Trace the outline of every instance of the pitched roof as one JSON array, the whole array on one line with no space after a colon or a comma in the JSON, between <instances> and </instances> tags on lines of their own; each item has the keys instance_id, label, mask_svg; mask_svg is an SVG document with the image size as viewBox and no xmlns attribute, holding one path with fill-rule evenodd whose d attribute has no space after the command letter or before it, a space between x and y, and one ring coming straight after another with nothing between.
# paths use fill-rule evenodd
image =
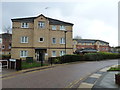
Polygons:
<instances>
[{"instance_id":1,"label":"pitched roof","mask_svg":"<svg viewBox=\"0 0 120 90\"><path fill-rule=\"evenodd\" d=\"M34 19L38 18L39 16L43 16L48 19L50 24L57 25L74 25L72 23L61 21L56 19L48 18L50 17L45 17L45 16L41 14L42 15L40 15L36 17L32 17L20 18L10 19L14 22L23 22L21 21L30 22L34 22Z\"/></svg>"},{"instance_id":2,"label":"pitched roof","mask_svg":"<svg viewBox=\"0 0 120 90\"><path fill-rule=\"evenodd\" d=\"M100 40L92 39L72 39L75 40L79 43L94 43L98 41L109 44L108 42Z\"/></svg>"}]
</instances>

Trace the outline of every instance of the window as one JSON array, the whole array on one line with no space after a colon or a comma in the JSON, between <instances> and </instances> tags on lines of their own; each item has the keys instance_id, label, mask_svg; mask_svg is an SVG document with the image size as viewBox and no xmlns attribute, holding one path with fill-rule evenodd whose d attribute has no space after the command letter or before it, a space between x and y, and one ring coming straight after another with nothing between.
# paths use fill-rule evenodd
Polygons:
<instances>
[{"instance_id":1,"label":"window","mask_svg":"<svg viewBox=\"0 0 120 90\"><path fill-rule=\"evenodd\" d=\"M39 42L43 42L44 40L44 38L40 38L39 41Z\"/></svg>"},{"instance_id":2,"label":"window","mask_svg":"<svg viewBox=\"0 0 120 90\"><path fill-rule=\"evenodd\" d=\"M60 38L60 44L65 44L65 38Z\"/></svg>"},{"instance_id":3,"label":"window","mask_svg":"<svg viewBox=\"0 0 120 90\"><path fill-rule=\"evenodd\" d=\"M21 28L28 28L28 26L29 28L28 23L24 22L25 23L21 23Z\"/></svg>"},{"instance_id":4,"label":"window","mask_svg":"<svg viewBox=\"0 0 120 90\"><path fill-rule=\"evenodd\" d=\"M22 38L21 36L21 43L28 43L28 37L23 36Z\"/></svg>"},{"instance_id":5,"label":"window","mask_svg":"<svg viewBox=\"0 0 120 90\"><path fill-rule=\"evenodd\" d=\"M85 45L85 43L80 43L83 45Z\"/></svg>"},{"instance_id":6,"label":"window","mask_svg":"<svg viewBox=\"0 0 120 90\"><path fill-rule=\"evenodd\" d=\"M28 55L28 51L20 51L20 57L27 57Z\"/></svg>"},{"instance_id":7,"label":"window","mask_svg":"<svg viewBox=\"0 0 120 90\"><path fill-rule=\"evenodd\" d=\"M56 26L54 25L52 25L52 30L56 30Z\"/></svg>"},{"instance_id":8,"label":"window","mask_svg":"<svg viewBox=\"0 0 120 90\"><path fill-rule=\"evenodd\" d=\"M65 55L65 51L60 51L60 56L61 56Z\"/></svg>"},{"instance_id":9,"label":"window","mask_svg":"<svg viewBox=\"0 0 120 90\"><path fill-rule=\"evenodd\" d=\"M56 51L52 51L52 57L56 57Z\"/></svg>"},{"instance_id":10,"label":"window","mask_svg":"<svg viewBox=\"0 0 120 90\"><path fill-rule=\"evenodd\" d=\"M38 27L41 28L45 28L45 22L41 21L38 22Z\"/></svg>"},{"instance_id":11,"label":"window","mask_svg":"<svg viewBox=\"0 0 120 90\"><path fill-rule=\"evenodd\" d=\"M65 30L65 26L61 25L60 28L60 30Z\"/></svg>"},{"instance_id":12,"label":"window","mask_svg":"<svg viewBox=\"0 0 120 90\"><path fill-rule=\"evenodd\" d=\"M0 44L2 44L2 38L0 38Z\"/></svg>"},{"instance_id":13,"label":"window","mask_svg":"<svg viewBox=\"0 0 120 90\"><path fill-rule=\"evenodd\" d=\"M5 45L2 45L2 49L5 49Z\"/></svg>"},{"instance_id":14,"label":"window","mask_svg":"<svg viewBox=\"0 0 120 90\"><path fill-rule=\"evenodd\" d=\"M11 44L9 44L9 49L11 49Z\"/></svg>"},{"instance_id":15,"label":"window","mask_svg":"<svg viewBox=\"0 0 120 90\"><path fill-rule=\"evenodd\" d=\"M55 44L56 44L56 38L52 38L52 43Z\"/></svg>"}]
</instances>

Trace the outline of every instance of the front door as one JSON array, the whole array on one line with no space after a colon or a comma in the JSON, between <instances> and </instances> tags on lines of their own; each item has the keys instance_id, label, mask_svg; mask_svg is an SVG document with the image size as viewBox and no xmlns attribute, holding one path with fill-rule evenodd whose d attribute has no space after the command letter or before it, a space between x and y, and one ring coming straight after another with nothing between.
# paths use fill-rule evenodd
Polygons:
<instances>
[{"instance_id":1,"label":"front door","mask_svg":"<svg viewBox=\"0 0 120 90\"><path fill-rule=\"evenodd\" d=\"M38 50L37 49L36 54L37 61L44 61L44 52L42 50Z\"/></svg>"}]
</instances>

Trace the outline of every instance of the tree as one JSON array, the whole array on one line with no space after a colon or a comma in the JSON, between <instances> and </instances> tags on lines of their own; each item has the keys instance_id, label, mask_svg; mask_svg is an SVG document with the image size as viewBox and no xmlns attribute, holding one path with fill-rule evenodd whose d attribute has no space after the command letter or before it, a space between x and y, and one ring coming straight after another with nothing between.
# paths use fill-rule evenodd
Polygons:
<instances>
[{"instance_id":1,"label":"tree","mask_svg":"<svg viewBox=\"0 0 120 90\"><path fill-rule=\"evenodd\" d=\"M3 31L3 32L7 33L11 33L12 32L12 28L9 26L4 26Z\"/></svg>"}]
</instances>

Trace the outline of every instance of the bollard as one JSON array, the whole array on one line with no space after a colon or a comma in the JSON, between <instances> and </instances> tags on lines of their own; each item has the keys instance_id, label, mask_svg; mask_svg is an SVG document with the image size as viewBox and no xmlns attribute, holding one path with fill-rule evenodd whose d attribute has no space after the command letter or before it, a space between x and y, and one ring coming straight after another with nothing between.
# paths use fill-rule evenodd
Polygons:
<instances>
[{"instance_id":1,"label":"bollard","mask_svg":"<svg viewBox=\"0 0 120 90\"><path fill-rule=\"evenodd\" d=\"M17 71L22 70L22 60L20 59L16 59L16 69Z\"/></svg>"}]
</instances>

